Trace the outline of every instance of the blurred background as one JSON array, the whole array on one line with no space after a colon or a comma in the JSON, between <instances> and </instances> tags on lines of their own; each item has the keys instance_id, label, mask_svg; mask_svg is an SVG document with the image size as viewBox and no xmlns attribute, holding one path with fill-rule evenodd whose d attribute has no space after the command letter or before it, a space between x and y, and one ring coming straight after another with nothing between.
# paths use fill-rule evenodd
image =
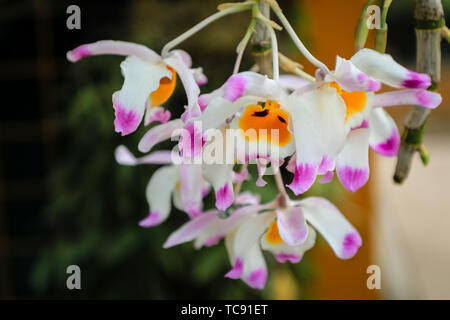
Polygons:
<instances>
[{"instance_id":1,"label":"blurred background","mask_svg":"<svg viewBox=\"0 0 450 320\"><path fill-rule=\"evenodd\" d=\"M123 167L114 162L113 151L118 144L125 144L137 155L137 142L147 129L143 127L130 136L122 137L114 132L111 94L123 85L119 65L123 58L115 56L92 57L71 65L64 57L67 51L81 44L104 39L126 40L144 44L158 52L166 42L215 11L219 1L183 0L65 1L0 1L0 35L3 45L0 55L0 77L3 106L0 118L0 299L37 298L198 299L450 299L450 198L448 194L450 155L450 65L449 44L442 42L442 76L440 91L445 101L430 117L424 139L432 160L426 168L415 158L410 176L402 186L394 185L392 178L395 161L371 153L371 178L367 185L354 194L349 193L336 182L323 186L316 184L307 194L326 196L338 206L362 234L363 245L355 258L345 261L338 260L321 237L300 264L278 264L268 254L269 280L264 291L256 291L239 282L222 277L230 267L223 244L197 251L190 243L166 250L161 246L169 234L188 219L183 213L174 212L162 226L144 230L136 225L148 211L143 189L157 166ZM333 68L336 54L349 59L353 53L353 35L364 0L284 0L278 1L301 38L316 57ZM236 46L244 34L249 20L248 13L240 13L218 21L180 46L192 55L194 65L203 67L210 81L202 90L207 92L221 85L232 72ZM389 32L387 50L396 60L413 70L415 63L415 40L412 1L394 0L388 15ZM280 51L303 64L309 73L315 70L298 53L286 34L280 33ZM79 265L82 272L82 290L68 290L66 268L71 264ZM67 6L77 4L81 9L81 30L67 30ZM381 290L369 290L366 285L368 265L378 265L381 269ZM186 97L178 85L169 107L175 117L181 114ZM261 192L264 200L271 200L277 192L270 186L258 190L250 181L243 187ZM408 106L389 109L401 129ZM252 67L252 57L246 54L242 69ZM450 11L450 1L444 0L444 10ZM161 148L171 147L171 143L162 143ZM213 199L209 197L206 205L211 207ZM371 30L368 47L374 38Z\"/></svg>"}]
</instances>

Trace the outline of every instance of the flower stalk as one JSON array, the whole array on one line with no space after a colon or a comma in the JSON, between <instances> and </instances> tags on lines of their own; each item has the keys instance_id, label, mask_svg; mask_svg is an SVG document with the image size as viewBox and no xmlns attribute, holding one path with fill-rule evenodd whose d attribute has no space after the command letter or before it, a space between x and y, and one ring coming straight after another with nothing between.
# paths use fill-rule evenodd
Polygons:
<instances>
[{"instance_id":1,"label":"flower stalk","mask_svg":"<svg viewBox=\"0 0 450 320\"><path fill-rule=\"evenodd\" d=\"M246 2L240 3L226 8L214 14L203 20L199 23L171 41L166 44L163 48L161 54L162 57L166 57L171 49L175 47L198 32L211 23L227 15L243 11L250 9L253 4L250 0Z\"/></svg>"}]
</instances>

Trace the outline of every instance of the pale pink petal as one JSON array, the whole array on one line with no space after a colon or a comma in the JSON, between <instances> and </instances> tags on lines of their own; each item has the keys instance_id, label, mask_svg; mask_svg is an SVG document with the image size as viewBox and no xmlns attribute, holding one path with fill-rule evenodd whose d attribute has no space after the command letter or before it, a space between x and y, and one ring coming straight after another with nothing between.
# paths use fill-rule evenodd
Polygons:
<instances>
[{"instance_id":1,"label":"pale pink petal","mask_svg":"<svg viewBox=\"0 0 450 320\"><path fill-rule=\"evenodd\" d=\"M158 107L154 107L147 109L145 116L144 124L147 126L151 123L156 122L165 123L170 120L171 114L169 110L167 110L160 106L156 106Z\"/></svg>"},{"instance_id":2,"label":"pale pink petal","mask_svg":"<svg viewBox=\"0 0 450 320\"><path fill-rule=\"evenodd\" d=\"M116 148L115 153L115 159L119 164L132 166L140 164L168 164L172 162L172 151L157 151L149 154L140 158L136 158L124 145L121 145Z\"/></svg>"},{"instance_id":3,"label":"pale pink petal","mask_svg":"<svg viewBox=\"0 0 450 320\"><path fill-rule=\"evenodd\" d=\"M338 209L330 202L324 198L310 197L297 201L297 203L302 209L306 219L317 231L319 231L332 248L337 257L341 259L348 259L353 257L357 252L362 243L361 237L356 229L352 226Z\"/></svg>"},{"instance_id":4,"label":"pale pink petal","mask_svg":"<svg viewBox=\"0 0 450 320\"><path fill-rule=\"evenodd\" d=\"M390 157L398 155L397 154L400 146L401 140L399 132L397 126L395 122L389 114L384 110L380 108L372 110L370 117L370 134L369 141L371 148L381 155Z\"/></svg>"},{"instance_id":5,"label":"pale pink petal","mask_svg":"<svg viewBox=\"0 0 450 320\"><path fill-rule=\"evenodd\" d=\"M152 128L143 136L138 145L139 151L144 152L149 152L153 147L155 145L170 138L175 130L183 128L184 124L180 119L176 119L163 124L158 125Z\"/></svg>"},{"instance_id":6,"label":"pale pink petal","mask_svg":"<svg viewBox=\"0 0 450 320\"><path fill-rule=\"evenodd\" d=\"M381 89L381 84L380 82L370 78L360 70L350 61L342 58L338 56L336 61L336 65L335 70L333 75L334 79L343 89L350 92L353 91L365 91L363 92L377 91Z\"/></svg>"},{"instance_id":7,"label":"pale pink petal","mask_svg":"<svg viewBox=\"0 0 450 320\"><path fill-rule=\"evenodd\" d=\"M392 87L398 88L419 89L427 89L431 84L431 78L427 75L414 72L405 68L396 62L394 60L390 55L380 53L372 49L364 48L356 53L351 59L352 63L363 72L370 77L374 79L382 82Z\"/></svg>"},{"instance_id":8,"label":"pale pink petal","mask_svg":"<svg viewBox=\"0 0 450 320\"><path fill-rule=\"evenodd\" d=\"M71 51L67 52L67 59L72 62L75 62L87 56L107 54L127 56L135 56L145 60L149 60L156 61L161 60L161 57L155 52L147 47L146 46L129 42L109 40L103 40L96 42L82 45L76 48Z\"/></svg>"},{"instance_id":9,"label":"pale pink petal","mask_svg":"<svg viewBox=\"0 0 450 320\"><path fill-rule=\"evenodd\" d=\"M374 107L385 107L401 105L419 105L431 109L433 109L440 105L442 101L442 96L438 93L425 90L415 89L409 89L407 90L399 90L375 95Z\"/></svg>"},{"instance_id":10,"label":"pale pink petal","mask_svg":"<svg viewBox=\"0 0 450 320\"><path fill-rule=\"evenodd\" d=\"M362 187L367 182L369 175L368 153L369 137L370 129L362 128L350 132L347 138L344 148L339 155L336 162L336 169L337 175L340 181L345 188L350 191L353 192Z\"/></svg>"},{"instance_id":11,"label":"pale pink petal","mask_svg":"<svg viewBox=\"0 0 450 320\"><path fill-rule=\"evenodd\" d=\"M287 245L292 246L296 246L300 245L304 243L308 235L308 231L305 219L301 209L298 207L288 207L285 209L280 208L276 210L277 216L277 223L279 231L280 236Z\"/></svg>"}]
</instances>

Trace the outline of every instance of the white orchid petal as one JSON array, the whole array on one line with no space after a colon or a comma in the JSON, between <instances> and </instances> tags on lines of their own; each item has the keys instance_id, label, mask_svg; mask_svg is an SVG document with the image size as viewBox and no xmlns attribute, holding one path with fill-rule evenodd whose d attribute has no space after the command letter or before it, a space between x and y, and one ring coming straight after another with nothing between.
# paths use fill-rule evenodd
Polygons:
<instances>
[{"instance_id":1,"label":"white orchid petal","mask_svg":"<svg viewBox=\"0 0 450 320\"><path fill-rule=\"evenodd\" d=\"M309 197L296 202L303 210L306 220L322 235L332 248L338 258L343 259L348 259L354 256L362 244L361 238L358 232L332 203L323 198L313 197Z\"/></svg>"},{"instance_id":2,"label":"white orchid petal","mask_svg":"<svg viewBox=\"0 0 450 320\"><path fill-rule=\"evenodd\" d=\"M140 226L145 227L150 227L158 225L165 221L169 215L171 210L171 197L176 184L179 180L179 168L175 166L165 166L167 167L162 167L156 170L149 182L146 188L146 197L150 207L149 215L139 223ZM164 184L160 182L164 180Z\"/></svg>"},{"instance_id":3,"label":"white orchid petal","mask_svg":"<svg viewBox=\"0 0 450 320\"><path fill-rule=\"evenodd\" d=\"M369 138L370 130L367 128L361 128L351 131L348 135L346 143L343 149L337 158L336 165L336 169L337 175L340 181L345 188L350 191L353 192L362 187L367 182L369 175L368 152Z\"/></svg>"}]
</instances>

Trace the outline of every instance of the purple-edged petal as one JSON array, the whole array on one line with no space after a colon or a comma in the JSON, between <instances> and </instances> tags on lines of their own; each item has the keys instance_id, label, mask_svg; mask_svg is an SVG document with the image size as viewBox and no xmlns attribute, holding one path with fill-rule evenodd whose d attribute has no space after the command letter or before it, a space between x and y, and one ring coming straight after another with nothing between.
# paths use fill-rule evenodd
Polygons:
<instances>
[{"instance_id":1,"label":"purple-edged petal","mask_svg":"<svg viewBox=\"0 0 450 320\"><path fill-rule=\"evenodd\" d=\"M318 174L321 175L322 175L330 171L333 171L335 168L335 164L336 164L334 159L330 157L325 155L323 157L318 169Z\"/></svg>"},{"instance_id":2,"label":"purple-edged petal","mask_svg":"<svg viewBox=\"0 0 450 320\"><path fill-rule=\"evenodd\" d=\"M351 131L348 135L346 143L343 149L339 155L336 162L336 169L337 175L340 181L345 188L350 191L353 192L362 187L367 182L369 175L368 153L369 137L370 129L363 128Z\"/></svg>"},{"instance_id":3,"label":"purple-edged petal","mask_svg":"<svg viewBox=\"0 0 450 320\"><path fill-rule=\"evenodd\" d=\"M152 128L143 136L138 145L139 151L144 152L149 152L153 147L155 145L170 138L175 131L179 129L183 128L184 124L180 119L176 119L163 124L158 125Z\"/></svg>"},{"instance_id":4,"label":"purple-edged petal","mask_svg":"<svg viewBox=\"0 0 450 320\"><path fill-rule=\"evenodd\" d=\"M156 52L143 45L127 42L122 41L106 40L102 40L94 43L86 44L82 45L76 48L71 51L67 52L67 59L72 62L76 62L81 59L88 56L97 55L110 54L114 55L131 56L135 56L145 60L157 61L162 59Z\"/></svg>"},{"instance_id":5,"label":"purple-edged petal","mask_svg":"<svg viewBox=\"0 0 450 320\"><path fill-rule=\"evenodd\" d=\"M176 245L194 240L197 237L217 222L217 212L216 210L203 214L191 220L175 231L171 234L162 247L167 248L172 247Z\"/></svg>"},{"instance_id":6,"label":"purple-edged petal","mask_svg":"<svg viewBox=\"0 0 450 320\"><path fill-rule=\"evenodd\" d=\"M169 110L165 110L163 107L159 106L157 107L150 108L146 110L144 123L146 126L153 122L156 122L165 123L170 120L171 114Z\"/></svg>"},{"instance_id":7,"label":"purple-edged petal","mask_svg":"<svg viewBox=\"0 0 450 320\"><path fill-rule=\"evenodd\" d=\"M295 195L301 194L307 191L313 184L316 178L317 174L317 166L314 164L305 163L301 163L296 165L294 177L291 183L287 186L293 191Z\"/></svg>"},{"instance_id":8,"label":"purple-edged petal","mask_svg":"<svg viewBox=\"0 0 450 320\"><path fill-rule=\"evenodd\" d=\"M423 89L428 88L431 84L431 80L429 76L425 74L421 74L407 69L396 62L394 60L390 55L380 53L374 50L365 48L357 52L350 60L354 65L367 75L392 87L398 88L419 89Z\"/></svg>"},{"instance_id":9,"label":"purple-edged petal","mask_svg":"<svg viewBox=\"0 0 450 320\"><path fill-rule=\"evenodd\" d=\"M182 163L180 166L180 195L181 205L184 211L192 218L201 214L203 205L202 198L203 179L202 176L202 166L199 164L186 164Z\"/></svg>"},{"instance_id":10,"label":"purple-edged petal","mask_svg":"<svg viewBox=\"0 0 450 320\"><path fill-rule=\"evenodd\" d=\"M216 201L216 207L220 210L226 210L233 203L234 199L234 194L232 182L233 180L233 164L216 164L208 165L204 164L203 167L203 175L204 179L210 183L215 191Z\"/></svg>"},{"instance_id":11,"label":"purple-edged petal","mask_svg":"<svg viewBox=\"0 0 450 320\"><path fill-rule=\"evenodd\" d=\"M319 182L321 184L325 184L330 183L333 179L334 176L334 172L332 171L328 171L320 177Z\"/></svg>"},{"instance_id":12,"label":"purple-edged petal","mask_svg":"<svg viewBox=\"0 0 450 320\"><path fill-rule=\"evenodd\" d=\"M167 69L165 64L161 62L157 63L152 63L134 56L129 56L120 64L124 78L124 82L121 90L113 93L113 105L116 117L114 123L116 132L119 132L125 135L135 131L142 119L145 109L147 100L150 94L158 89L161 79L165 77L172 78L172 73Z\"/></svg>"},{"instance_id":13,"label":"purple-edged petal","mask_svg":"<svg viewBox=\"0 0 450 320\"><path fill-rule=\"evenodd\" d=\"M225 276L225 277L233 279L238 279L242 276L243 272L243 263L241 259L239 258L237 258L231 270L226 273Z\"/></svg>"},{"instance_id":14,"label":"purple-edged petal","mask_svg":"<svg viewBox=\"0 0 450 320\"><path fill-rule=\"evenodd\" d=\"M370 120L370 134L369 141L371 148L381 155L391 157L397 155L401 141L400 135L397 126L395 122L392 118L385 110L381 109L375 109L371 111Z\"/></svg>"},{"instance_id":15,"label":"purple-edged petal","mask_svg":"<svg viewBox=\"0 0 450 320\"><path fill-rule=\"evenodd\" d=\"M198 86L202 86L208 83L208 79L204 73L203 72L203 68L199 67L198 68L190 69L191 72Z\"/></svg>"},{"instance_id":16,"label":"purple-edged petal","mask_svg":"<svg viewBox=\"0 0 450 320\"><path fill-rule=\"evenodd\" d=\"M292 246L297 246L302 244L306 239L308 234L308 230L304 216L300 207L289 207L285 209L280 208L276 210L277 216L277 223L280 236L287 245Z\"/></svg>"},{"instance_id":17,"label":"purple-edged petal","mask_svg":"<svg viewBox=\"0 0 450 320\"><path fill-rule=\"evenodd\" d=\"M324 198L310 197L295 202L302 208L306 219L325 239L331 247L338 258L343 259L348 259L354 256L362 244L361 238L358 232L348 221L338 209L330 202Z\"/></svg>"},{"instance_id":18,"label":"purple-edged petal","mask_svg":"<svg viewBox=\"0 0 450 320\"><path fill-rule=\"evenodd\" d=\"M305 241L301 245L295 246L288 246L285 242L277 243L272 243L267 240L267 231L261 238L261 248L264 250L270 251L278 262L283 263L288 261L292 263L297 263L301 261L305 252L310 249L314 246L316 237L316 233L313 228L308 226L308 235Z\"/></svg>"},{"instance_id":19,"label":"purple-edged petal","mask_svg":"<svg viewBox=\"0 0 450 320\"><path fill-rule=\"evenodd\" d=\"M334 73L334 80L345 90L350 92L353 91L362 91L366 92L377 91L381 88L381 83L377 81L370 78L360 70L350 61L342 58L338 56L336 61L336 65Z\"/></svg>"},{"instance_id":20,"label":"purple-edged petal","mask_svg":"<svg viewBox=\"0 0 450 320\"><path fill-rule=\"evenodd\" d=\"M295 139L296 151L296 166L294 180L289 186L296 195L307 191L314 181L319 167L325 155L331 159L335 158L342 148L345 142L347 130L345 122L346 112L346 107L344 102L335 89L326 84L309 91L304 92L298 95L294 94L289 97L288 110L291 114Z\"/></svg>"},{"instance_id":21,"label":"purple-edged petal","mask_svg":"<svg viewBox=\"0 0 450 320\"><path fill-rule=\"evenodd\" d=\"M275 212L266 212L259 214L255 214L246 218L238 227L233 240L230 254L232 255L233 261L238 258L244 262L244 270L245 268L245 260L254 245L259 245L259 239L265 231L269 225L271 221L273 221L275 217Z\"/></svg>"},{"instance_id":22,"label":"purple-edged petal","mask_svg":"<svg viewBox=\"0 0 450 320\"><path fill-rule=\"evenodd\" d=\"M172 156L173 156L171 151L157 151L149 154L140 158L136 158L124 145L121 145L116 148L115 153L115 159L119 164L132 166L140 164L168 164L172 162Z\"/></svg>"},{"instance_id":23,"label":"purple-edged petal","mask_svg":"<svg viewBox=\"0 0 450 320\"><path fill-rule=\"evenodd\" d=\"M267 266L259 244L259 242L255 242L248 251L246 255L243 260L243 270L241 278L244 282L252 288L260 290L264 289L266 282L268 273L267 272Z\"/></svg>"},{"instance_id":24,"label":"purple-edged petal","mask_svg":"<svg viewBox=\"0 0 450 320\"><path fill-rule=\"evenodd\" d=\"M385 107L401 105L418 105L422 106L426 108L433 109L440 105L442 101L442 96L438 93L425 90L418 90L411 89L407 90L399 90L375 95L374 103L373 108L381 107Z\"/></svg>"},{"instance_id":25,"label":"purple-edged petal","mask_svg":"<svg viewBox=\"0 0 450 320\"><path fill-rule=\"evenodd\" d=\"M159 212L155 211L151 211L148 216L139 222L139 226L146 228L152 227L158 225L162 222L161 216L160 216Z\"/></svg>"},{"instance_id":26,"label":"purple-edged petal","mask_svg":"<svg viewBox=\"0 0 450 320\"><path fill-rule=\"evenodd\" d=\"M171 197L176 185L179 180L179 168L175 166L165 166L157 169L151 178L146 188L146 196L150 209L150 215L139 224L142 226L147 227L159 224L166 220L171 210ZM164 181L164 183L160 182Z\"/></svg>"},{"instance_id":27,"label":"purple-edged petal","mask_svg":"<svg viewBox=\"0 0 450 320\"><path fill-rule=\"evenodd\" d=\"M223 211L230 207L234 200L233 187L232 183L226 183L226 184L219 188L216 192L215 197L216 195L216 200L215 204L218 209Z\"/></svg>"}]
</instances>

